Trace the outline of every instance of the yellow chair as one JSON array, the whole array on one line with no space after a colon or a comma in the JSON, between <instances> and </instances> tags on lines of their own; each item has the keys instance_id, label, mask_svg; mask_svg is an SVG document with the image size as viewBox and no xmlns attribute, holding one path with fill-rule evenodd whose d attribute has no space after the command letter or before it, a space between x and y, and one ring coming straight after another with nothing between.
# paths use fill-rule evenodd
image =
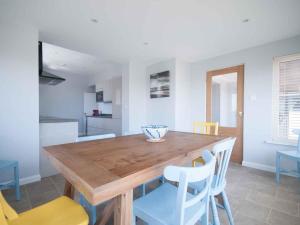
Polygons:
<instances>
[{"instance_id":1,"label":"yellow chair","mask_svg":"<svg viewBox=\"0 0 300 225\"><path fill-rule=\"evenodd\" d=\"M0 224L3 225L88 225L89 220L88 216L83 207L74 201L64 196L58 198L45 204L35 208L19 214L17 214L15 210L11 208L4 198L0 191Z\"/></svg>"},{"instance_id":2,"label":"yellow chair","mask_svg":"<svg viewBox=\"0 0 300 225\"><path fill-rule=\"evenodd\" d=\"M209 135L218 135L218 127L219 129L218 123L212 122L204 122L197 121L193 122L193 132L195 133L199 133ZM192 166L195 167L197 163L203 164L205 163L201 156L198 158L192 161Z\"/></svg>"}]
</instances>

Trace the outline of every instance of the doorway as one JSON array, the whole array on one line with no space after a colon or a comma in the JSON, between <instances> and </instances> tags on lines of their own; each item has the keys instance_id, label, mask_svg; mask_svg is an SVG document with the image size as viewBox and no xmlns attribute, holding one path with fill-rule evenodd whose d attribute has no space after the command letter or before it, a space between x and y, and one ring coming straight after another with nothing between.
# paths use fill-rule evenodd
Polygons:
<instances>
[{"instance_id":1,"label":"doorway","mask_svg":"<svg viewBox=\"0 0 300 225\"><path fill-rule=\"evenodd\" d=\"M235 146L232 153L231 160L238 163L242 163L243 157L243 116L244 94L244 65L236 66L207 72L206 93L206 121L218 122L219 126L219 135L232 136L237 138Z\"/></svg>"}]
</instances>

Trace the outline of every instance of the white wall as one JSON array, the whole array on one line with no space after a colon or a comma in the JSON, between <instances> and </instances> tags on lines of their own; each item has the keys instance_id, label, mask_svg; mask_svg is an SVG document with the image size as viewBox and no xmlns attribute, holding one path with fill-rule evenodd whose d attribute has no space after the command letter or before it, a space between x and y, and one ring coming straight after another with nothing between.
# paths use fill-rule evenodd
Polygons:
<instances>
[{"instance_id":1,"label":"white wall","mask_svg":"<svg viewBox=\"0 0 300 225\"><path fill-rule=\"evenodd\" d=\"M147 115L146 120L148 124L158 124L167 125L171 130L175 130L175 87L176 65L176 59L165 61L148 66L146 70L146 89L147 93L146 100ZM170 71L170 97L159 98L155 98L151 99L150 96L150 75L156 73L162 72L164 71Z\"/></svg>"},{"instance_id":2,"label":"white wall","mask_svg":"<svg viewBox=\"0 0 300 225\"><path fill-rule=\"evenodd\" d=\"M180 131L191 131L192 129L191 110L192 106L191 97L191 75L190 64L183 62L179 60L176 60L175 83L175 130Z\"/></svg>"},{"instance_id":3,"label":"white wall","mask_svg":"<svg viewBox=\"0 0 300 225\"><path fill-rule=\"evenodd\" d=\"M16 160L19 161L21 182L28 182L39 179L39 107L38 59L38 31L34 28L26 25L4 24L0 23L1 32L0 39L0 100L1 104L0 117L0 159ZM1 178L4 174L1 173Z\"/></svg>"},{"instance_id":4,"label":"white wall","mask_svg":"<svg viewBox=\"0 0 300 225\"><path fill-rule=\"evenodd\" d=\"M127 64L122 65L122 134L125 135L129 133L129 72L130 74L129 67L129 63Z\"/></svg>"},{"instance_id":5,"label":"white wall","mask_svg":"<svg viewBox=\"0 0 300 225\"><path fill-rule=\"evenodd\" d=\"M122 122L123 120L122 126L123 134L127 134L140 133L141 131L141 126L146 124L146 94L147 90L146 83L146 76L145 65L141 62L136 61L132 61L123 66L122 83Z\"/></svg>"},{"instance_id":6,"label":"white wall","mask_svg":"<svg viewBox=\"0 0 300 225\"><path fill-rule=\"evenodd\" d=\"M67 80L55 86L49 85L40 85L39 89L40 99L39 98L40 106L40 115L45 116L51 116L56 117L77 119L79 122L79 132L83 133L84 129L84 93L89 91L88 82L89 84L89 77L82 75L83 76L78 75L62 74L56 74L55 71L47 71L62 77Z\"/></svg>"},{"instance_id":7,"label":"white wall","mask_svg":"<svg viewBox=\"0 0 300 225\"><path fill-rule=\"evenodd\" d=\"M257 167L272 170L275 162L275 154L276 150L292 149L290 147L268 144L264 142L271 139L272 92L272 60L274 56L281 56L300 52L300 36L293 38L272 43L257 47L205 60L192 64L192 117L193 120L205 120L205 95L206 71L242 64L245 64L244 107L244 162L248 165L256 166Z\"/></svg>"},{"instance_id":8,"label":"white wall","mask_svg":"<svg viewBox=\"0 0 300 225\"><path fill-rule=\"evenodd\" d=\"M184 62L174 59L169 60L146 66L142 62L132 61L123 67L123 133L141 133L141 126L145 124L159 124L168 125L171 130L189 131L191 127L190 108L191 110L190 98L191 88L190 65ZM164 71L170 71L170 97L150 99L150 75L156 73L162 72Z\"/></svg>"}]
</instances>

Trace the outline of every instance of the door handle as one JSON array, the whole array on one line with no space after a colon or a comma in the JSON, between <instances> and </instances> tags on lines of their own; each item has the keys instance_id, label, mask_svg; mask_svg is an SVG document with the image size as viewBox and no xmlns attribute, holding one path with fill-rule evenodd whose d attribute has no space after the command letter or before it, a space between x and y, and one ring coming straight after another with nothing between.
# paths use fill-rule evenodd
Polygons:
<instances>
[{"instance_id":1,"label":"door handle","mask_svg":"<svg viewBox=\"0 0 300 225\"><path fill-rule=\"evenodd\" d=\"M243 112L238 112L238 114L241 118L243 116Z\"/></svg>"}]
</instances>

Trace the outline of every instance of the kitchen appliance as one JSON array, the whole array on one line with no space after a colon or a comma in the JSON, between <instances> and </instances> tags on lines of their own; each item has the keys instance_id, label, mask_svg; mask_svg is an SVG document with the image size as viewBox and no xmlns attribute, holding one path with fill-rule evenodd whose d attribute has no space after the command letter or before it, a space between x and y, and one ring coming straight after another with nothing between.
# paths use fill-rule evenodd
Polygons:
<instances>
[{"instance_id":1,"label":"kitchen appliance","mask_svg":"<svg viewBox=\"0 0 300 225\"><path fill-rule=\"evenodd\" d=\"M42 42L39 42L38 48L39 58L39 83L41 84L56 85L64 81L65 81L65 79L56 75L49 73L43 70L43 46Z\"/></svg>"},{"instance_id":2,"label":"kitchen appliance","mask_svg":"<svg viewBox=\"0 0 300 225\"><path fill-rule=\"evenodd\" d=\"M93 116L100 116L100 113L98 109L94 109L96 110L93 110Z\"/></svg>"},{"instance_id":3,"label":"kitchen appliance","mask_svg":"<svg viewBox=\"0 0 300 225\"><path fill-rule=\"evenodd\" d=\"M96 93L96 102L103 102L103 91L99 91L97 92Z\"/></svg>"}]
</instances>

